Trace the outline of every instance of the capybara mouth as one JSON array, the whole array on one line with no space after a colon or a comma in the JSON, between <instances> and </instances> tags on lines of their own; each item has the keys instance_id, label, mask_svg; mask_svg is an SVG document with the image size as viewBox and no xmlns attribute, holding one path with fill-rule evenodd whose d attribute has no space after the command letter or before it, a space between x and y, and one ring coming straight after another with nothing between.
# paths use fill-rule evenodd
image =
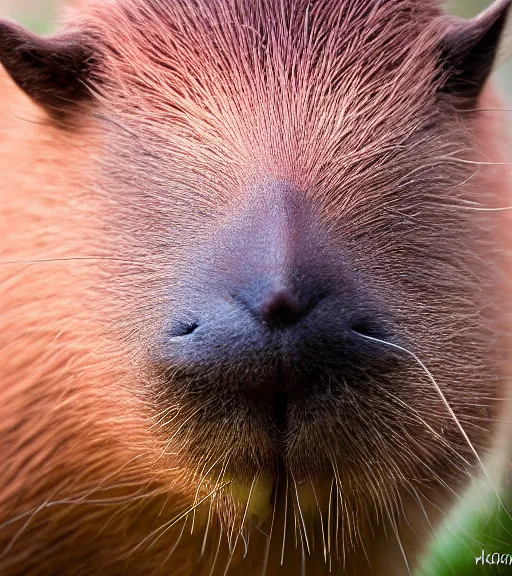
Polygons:
<instances>
[{"instance_id":1,"label":"capybara mouth","mask_svg":"<svg viewBox=\"0 0 512 576\"><path fill-rule=\"evenodd\" d=\"M289 397L289 392L274 392L272 396L272 408L276 429L281 433L286 431L287 427L288 419Z\"/></svg>"}]
</instances>

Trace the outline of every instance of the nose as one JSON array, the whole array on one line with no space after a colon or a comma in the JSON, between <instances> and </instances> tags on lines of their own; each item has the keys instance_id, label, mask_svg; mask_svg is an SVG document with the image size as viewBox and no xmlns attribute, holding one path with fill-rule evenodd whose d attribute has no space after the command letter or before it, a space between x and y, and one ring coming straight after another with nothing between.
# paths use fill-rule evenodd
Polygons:
<instances>
[{"instance_id":1,"label":"nose","mask_svg":"<svg viewBox=\"0 0 512 576\"><path fill-rule=\"evenodd\" d=\"M233 291L233 299L248 311L257 321L270 330L282 330L293 327L306 317L311 310L323 297L325 293L325 286L320 279L307 281L304 274L294 278L291 274L285 275L279 268L273 271L272 266L265 266L256 271L256 278L245 278L241 286L236 282L237 287Z\"/></svg>"},{"instance_id":2,"label":"nose","mask_svg":"<svg viewBox=\"0 0 512 576\"><path fill-rule=\"evenodd\" d=\"M271 292L262 303L260 312L262 320L268 327L285 327L294 324L305 312L304 308L299 301L297 297L287 288L281 288Z\"/></svg>"},{"instance_id":3,"label":"nose","mask_svg":"<svg viewBox=\"0 0 512 576\"><path fill-rule=\"evenodd\" d=\"M173 295L174 308L163 337L164 355L168 364L193 375L195 381L211 381L217 389L258 390L263 392L319 386L333 375L342 380L350 370L368 368L368 341L360 337L361 330L377 335L383 330L379 308L368 294L365 285L327 231L319 212L305 195L283 184L261 186L249 197L246 205L220 229L208 246L196 254L181 293Z\"/></svg>"}]
</instances>

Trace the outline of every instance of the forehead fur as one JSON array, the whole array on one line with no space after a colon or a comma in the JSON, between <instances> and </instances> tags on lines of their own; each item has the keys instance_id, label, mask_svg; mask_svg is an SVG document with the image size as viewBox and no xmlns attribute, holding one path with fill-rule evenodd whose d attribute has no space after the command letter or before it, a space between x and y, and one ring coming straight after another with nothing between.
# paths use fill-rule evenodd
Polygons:
<instances>
[{"instance_id":1,"label":"forehead fur","mask_svg":"<svg viewBox=\"0 0 512 576\"><path fill-rule=\"evenodd\" d=\"M89 3L82 26L94 31L103 50L107 88L102 88L105 103L115 111L144 123L146 134L172 130L174 144L182 137L201 144L202 153L223 161L232 159L268 174L294 180L304 187L323 179L322 171L327 164L356 163L399 143L431 117L438 78L436 68L441 12L436 3L410 0L234 0L127 0Z\"/></svg>"}]
</instances>

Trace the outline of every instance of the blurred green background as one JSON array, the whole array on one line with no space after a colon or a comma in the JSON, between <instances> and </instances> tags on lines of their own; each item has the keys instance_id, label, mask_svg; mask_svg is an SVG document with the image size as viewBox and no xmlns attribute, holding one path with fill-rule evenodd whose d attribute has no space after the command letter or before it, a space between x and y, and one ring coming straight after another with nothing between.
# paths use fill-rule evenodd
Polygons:
<instances>
[{"instance_id":1,"label":"blurred green background","mask_svg":"<svg viewBox=\"0 0 512 576\"><path fill-rule=\"evenodd\" d=\"M476 564L475 557L480 556L483 549L486 553L498 552L512 554L512 521L503 508L492 495L492 490L487 486L481 485L482 491L478 489L464 499L459 508L444 525L436 533L433 547L416 576L487 575L512 574L512 566L484 566L480 563ZM58 0L0 0L0 16L6 16L19 20L37 32L44 33L50 32L58 26L59 5L63 3ZM491 0L454 0L446 4L450 12L465 17L472 17L489 5ZM512 60L498 70L498 80L510 96L512 102ZM502 497L505 507L512 511L512 489ZM393 567L389 568L389 576L393 576Z\"/></svg>"}]
</instances>

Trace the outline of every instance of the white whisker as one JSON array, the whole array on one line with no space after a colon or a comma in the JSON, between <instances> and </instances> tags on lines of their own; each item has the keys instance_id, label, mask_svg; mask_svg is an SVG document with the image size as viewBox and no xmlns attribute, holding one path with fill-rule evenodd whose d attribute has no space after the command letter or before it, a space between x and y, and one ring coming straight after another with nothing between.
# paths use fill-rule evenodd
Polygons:
<instances>
[{"instance_id":1,"label":"white whisker","mask_svg":"<svg viewBox=\"0 0 512 576\"><path fill-rule=\"evenodd\" d=\"M423 370L437 391L442 401L477 461L487 480L500 504L501 508L510 516L489 475L480 457L468 436L447 400L439 385L434 378L432 374L415 353L397 344L357 332L357 335L368 340L388 346L403 352L413 358Z\"/></svg>"},{"instance_id":2,"label":"white whisker","mask_svg":"<svg viewBox=\"0 0 512 576\"><path fill-rule=\"evenodd\" d=\"M288 502L289 482L289 477L287 471L286 478L285 499L284 514L283 531L283 535L281 555L281 560L280 565L283 566L284 562L285 548L287 529Z\"/></svg>"}]
</instances>

